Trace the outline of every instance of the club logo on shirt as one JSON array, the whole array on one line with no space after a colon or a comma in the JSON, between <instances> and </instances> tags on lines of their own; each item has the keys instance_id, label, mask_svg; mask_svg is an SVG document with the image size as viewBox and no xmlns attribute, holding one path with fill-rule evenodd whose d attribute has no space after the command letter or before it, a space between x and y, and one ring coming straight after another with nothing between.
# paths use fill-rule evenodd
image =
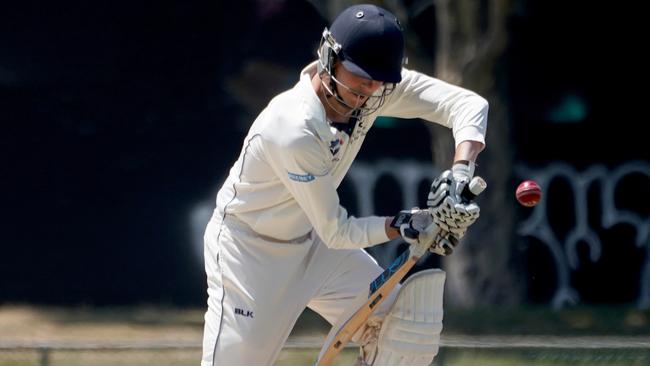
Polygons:
<instances>
[{"instance_id":1,"label":"club logo on shirt","mask_svg":"<svg viewBox=\"0 0 650 366\"><path fill-rule=\"evenodd\" d=\"M309 173L303 175L294 173L288 172L288 177L292 180L299 182L304 182L302 183L313 181L315 178L315 176Z\"/></svg>"},{"instance_id":2,"label":"club logo on shirt","mask_svg":"<svg viewBox=\"0 0 650 366\"><path fill-rule=\"evenodd\" d=\"M342 144L342 140L338 138L335 138L337 139L331 141L329 145L329 149L332 155L335 156L339 152L341 144Z\"/></svg>"}]
</instances>

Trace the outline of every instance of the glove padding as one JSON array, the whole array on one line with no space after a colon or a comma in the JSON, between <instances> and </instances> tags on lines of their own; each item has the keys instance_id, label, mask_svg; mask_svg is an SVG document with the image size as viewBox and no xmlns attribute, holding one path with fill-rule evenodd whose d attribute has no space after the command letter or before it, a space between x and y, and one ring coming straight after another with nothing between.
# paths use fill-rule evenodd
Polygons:
<instances>
[{"instance_id":1,"label":"glove padding","mask_svg":"<svg viewBox=\"0 0 650 366\"><path fill-rule=\"evenodd\" d=\"M452 234L458 239L463 237L468 227L472 225L480 215L480 207L472 200L467 200L463 195L463 191L469 183L470 179L469 175L459 174L455 174L450 170L446 170L437 178L433 181L428 197L427 204L433 216L433 221L442 229Z\"/></svg>"},{"instance_id":2,"label":"glove padding","mask_svg":"<svg viewBox=\"0 0 650 366\"><path fill-rule=\"evenodd\" d=\"M402 238L409 244L423 247L433 253L443 256L451 254L459 241L455 235L447 232L434 222L434 218L432 214L429 210L422 210L417 207L409 211L402 211L393 222L393 226L399 228Z\"/></svg>"}]
</instances>

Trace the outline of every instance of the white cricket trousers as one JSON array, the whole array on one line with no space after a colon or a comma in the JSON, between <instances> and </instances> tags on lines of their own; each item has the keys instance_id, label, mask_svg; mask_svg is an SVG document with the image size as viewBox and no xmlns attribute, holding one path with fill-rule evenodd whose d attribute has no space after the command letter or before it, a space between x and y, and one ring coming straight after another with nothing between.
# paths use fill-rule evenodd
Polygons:
<instances>
[{"instance_id":1,"label":"white cricket trousers","mask_svg":"<svg viewBox=\"0 0 650 366\"><path fill-rule=\"evenodd\" d=\"M223 221L218 217L213 217L205 232L205 267L208 284L208 309L205 315L202 366L256 366L273 365L300 314L308 307L317 312L332 324L350 307L353 300L362 291L368 289L369 283L381 273L382 269L371 256L361 249L347 250L330 250L314 233L292 242L281 242L255 234L244 224L228 215Z\"/></svg>"}]
</instances>

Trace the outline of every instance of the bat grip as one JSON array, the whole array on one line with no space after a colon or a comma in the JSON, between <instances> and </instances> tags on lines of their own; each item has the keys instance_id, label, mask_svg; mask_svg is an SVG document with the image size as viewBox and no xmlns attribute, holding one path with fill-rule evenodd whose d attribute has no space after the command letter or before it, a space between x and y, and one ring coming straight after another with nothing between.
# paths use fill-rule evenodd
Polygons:
<instances>
[{"instance_id":1,"label":"bat grip","mask_svg":"<svg viewBox=\"0 0 650 366\"><path fill-rule=\"evenodd\" d=\"M483 178L479 176L476 176L466 185L461 193L461 197L466 200L470 201L477 197L481 193L484 191L487 186L487 184Z\"/></svg>"}]
</instances>

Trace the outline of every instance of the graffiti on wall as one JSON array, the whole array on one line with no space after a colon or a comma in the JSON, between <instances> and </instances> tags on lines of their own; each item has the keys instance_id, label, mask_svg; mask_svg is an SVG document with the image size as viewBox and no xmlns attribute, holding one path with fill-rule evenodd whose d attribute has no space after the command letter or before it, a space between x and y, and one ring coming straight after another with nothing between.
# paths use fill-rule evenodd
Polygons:
<instances>
[{"instance_id":1,"label":"graffiti on wall","mask_svg":"<svg viewBox=\"0 0 650 366\"><path fill-rule=\"evenodd\" d=\"M638 306L645 309L650 308L650 218L630 209L619 207L616 199L618 191L622 189L623 180L631 176L644 176L650 179L650 163L643 161L632 161L611 169L601 165L594 165L580 172L568 163L557 162L541 168L530 168L523 166L517 168L518 177L535 179L543 189L543 196L548 196L548 189L554 180L561 179L569 186L573 200L569 205L574 215L573 226L563 238L559 237L551 224L549 212L549 199L543 199L535 208L530 216L519 224L518 234L535 238L545 245L551 253L555 267L557 282L551 301L553 307L557 308L580 302L579 291L572 284L572 273L579 269L582 263L578 254L578 244L585 244L589 254L588 259L593 262L600 261L603 250L603 243L592 221L589 220L590 208L595 203L587 198L590 189L599 188L598 197L600 208L599 225L605 230L620 224L626 224L634 228L634 245L645 250L646 256L639 275ZM647 192L639 192L639 198L646 197L650 192L649 188Z\"/></svg>"}]
</instances>

